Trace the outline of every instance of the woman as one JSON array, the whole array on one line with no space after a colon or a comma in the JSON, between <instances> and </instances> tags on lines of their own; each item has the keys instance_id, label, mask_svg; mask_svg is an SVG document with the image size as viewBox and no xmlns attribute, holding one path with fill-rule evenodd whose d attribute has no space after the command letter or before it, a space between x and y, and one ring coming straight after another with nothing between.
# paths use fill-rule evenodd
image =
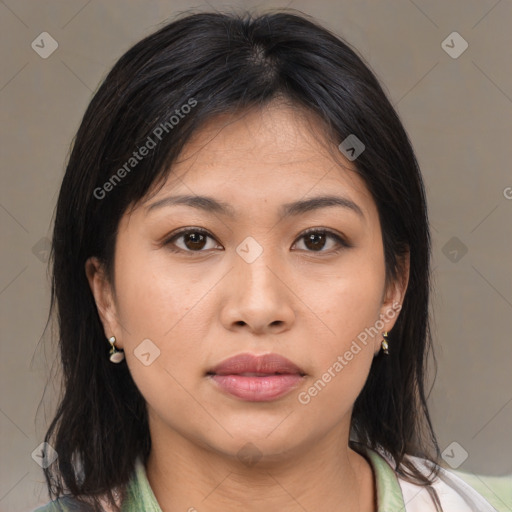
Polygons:
<instances>
[{"instance_id":1,"label":"woman","mask_svg":"<svg viewBox=\"0 0 512 512\"><path fill-rule=\"evenodd\" d=\"M424 189L414 153L399 119L372 72L344 42L304 16L280 12L260 16L207 13L184 16L135 45L116 64L91 101L78 132L58 200L53 241L53 303L58 312L65 395L45 438L59 456L45 471L52 503L38 510L229 511L361 511L494 510L477 492L437 464L440 455L427 410L424 383L430 343L428 310L430 241Z\"/></svg>"}]
</instances>

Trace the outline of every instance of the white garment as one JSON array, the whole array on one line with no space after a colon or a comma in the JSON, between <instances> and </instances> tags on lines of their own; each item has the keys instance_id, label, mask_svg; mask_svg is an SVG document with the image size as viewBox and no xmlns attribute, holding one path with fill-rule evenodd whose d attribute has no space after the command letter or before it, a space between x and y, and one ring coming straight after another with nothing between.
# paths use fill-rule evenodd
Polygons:
<instances>
[{"instance_id":1,"label":"white garment","mask_svg":"<svg viewBox=\"0 0 512 512\"><path fill-rule=\"evenodd\" d=\"M444 512L497 512L495 508L488 503L482 496L459 477L447 470L441 467L438 476L431 486L437 493ZM406 512L435 512L436 508L427 490L422 487L404 480L398 476L399 484L401 488L406 508ZM429 475L430 469L425 460L417 457L409 456L415 464L425 475Z\"/></svg>"}]
</instances>

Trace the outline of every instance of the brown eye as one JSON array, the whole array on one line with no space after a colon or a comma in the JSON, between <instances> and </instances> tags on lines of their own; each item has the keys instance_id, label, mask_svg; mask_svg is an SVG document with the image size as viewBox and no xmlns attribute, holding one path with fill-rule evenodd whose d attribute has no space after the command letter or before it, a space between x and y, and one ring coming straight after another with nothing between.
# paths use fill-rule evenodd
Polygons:
<instances>
[{"instance_id":1,"label":"brown eye","mask_svg":"<svg viewBox=\"0 0 512 512\"><path fill-rule=\"evenodd\" d=\"M326 241L326 237L325 233L317 232L315 233L311 233L305 236L305 244L308 249L315 250L313 251L320 250L324 247Z\"/></svg>"},{"instance_id":2,"label":"brown eye","mask_svg":"<svg viewBox=\"0 0 512 512\"><path fill-rule=\"evenodd\" d=\"M206 236L201 233L192 232L190 233L186 233L183 237L184 243L187 248L191 250L199 250L203 248L206 242Z\"/></svg>"},{"instance_id":3,"label":"brown eye","mask_svg":"<svg viewBox=\"0 0 512 512\"><path fill-rule=\"evenodd\" d=\"M181 251L186 252L204 252L205 247L208 249L217 247L217 244L214 243L212 247L206 247L208 244L208 240L214 240L212 236L207 232L201 229L195 228L196 229L189 228L175 234L164 243L164 245L168 246L172 251L177 252Z\"/></svg>"},{"instance_id":4,"label":"brown eye","mask_svg":"<svg viewBox=\"0 0 512 512\"><path fill-rule=\"evenodd\" d=\"M301 235L300 239L304 239L304 245L308 252L322 252L320 253L336 252L342 248L351 247L342 237L332 232L325 230L315 229L317 230L311 230ZM328 240L332 240L331 244L328 244ZM327 244L327 250L324 250Z\"/></svg>"}]
</instances>

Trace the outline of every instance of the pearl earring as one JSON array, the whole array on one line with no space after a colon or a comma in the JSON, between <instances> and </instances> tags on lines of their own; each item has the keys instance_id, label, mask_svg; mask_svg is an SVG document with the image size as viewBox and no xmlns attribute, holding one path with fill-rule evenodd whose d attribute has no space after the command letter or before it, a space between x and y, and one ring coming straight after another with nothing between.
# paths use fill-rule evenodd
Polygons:
<instances>
[{"instance_id":1,"label":"pearl earring","mask_svg":"<svg viewBox=\"0 0 512 512\"><path fill-rule=\"evenodd\" d=\"M111 336L108 341L111 345L110 356L109 358L111 362L115 363L119 363L124 360L125 356L123 351L121 350L117 350L115 346L116 339L115 336Z\"/></svg>"}]
</instances>

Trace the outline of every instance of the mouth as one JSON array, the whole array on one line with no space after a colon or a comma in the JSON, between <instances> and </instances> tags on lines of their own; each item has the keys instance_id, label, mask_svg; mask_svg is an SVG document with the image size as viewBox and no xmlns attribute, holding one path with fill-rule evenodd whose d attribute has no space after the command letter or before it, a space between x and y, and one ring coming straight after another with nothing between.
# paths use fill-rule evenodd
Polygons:
<instances>
[{"instance_id":1,"label":"mouth","mask_svg":"<svg viewBox=\"0 0 512 512\"><path fill-rule=\"evenodd\" d=\"M300 384L306 375L305 371L298 366L279 354L266 354L259 356L246 353L225 360L205 373L219 391L243 400L255 402L260 401L269 401L277 399L285 395Z\"/></svg>"}]
</instances>

